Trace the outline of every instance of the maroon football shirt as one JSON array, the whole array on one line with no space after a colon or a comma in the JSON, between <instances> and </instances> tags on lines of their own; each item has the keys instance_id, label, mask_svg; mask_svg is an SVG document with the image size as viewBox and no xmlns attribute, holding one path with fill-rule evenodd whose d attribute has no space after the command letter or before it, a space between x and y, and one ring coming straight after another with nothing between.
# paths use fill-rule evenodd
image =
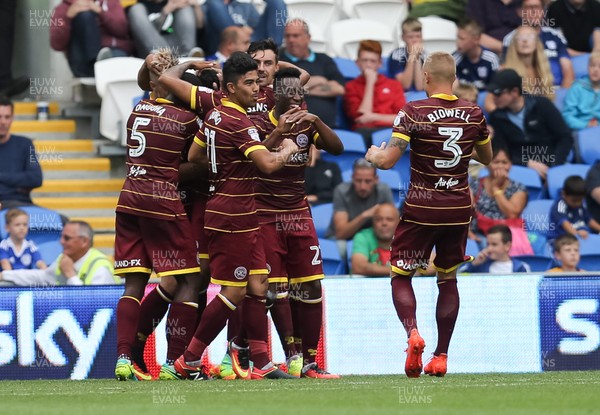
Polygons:
<instances>
[{"instance_id":1,"label":"maroon football shirt","mask_svg":"<svg viewBox=\"0 0 600 415\"><path fill-rule=\"evenodd\" d=\"M398 114L394 122L393 137L410 142L410 156L411 170L410 183L403 209L403 220L425 225L454 225L470 223L472 208L468 180L468 166L475 145L487 144L489 134L484 116L480 108L476 105L452 95L437 94L425 99L408 103Z\"/></svg>"}]
</instances>

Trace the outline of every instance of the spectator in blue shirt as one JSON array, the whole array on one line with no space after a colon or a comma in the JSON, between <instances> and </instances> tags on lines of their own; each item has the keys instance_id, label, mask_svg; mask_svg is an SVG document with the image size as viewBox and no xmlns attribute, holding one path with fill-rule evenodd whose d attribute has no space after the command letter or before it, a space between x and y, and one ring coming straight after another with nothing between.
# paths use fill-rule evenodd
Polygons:
<instances>
[{"instance_id":1,"label":"spectator in blue shirt","mask_svg":"<svg viewBox=\"0 0 600 415\"><path fill-rule=\"evenodd\" d=\"M523 4L520 11L524 24L532 27L537 31L539 38L543 45L545 53L549 61L555 85L559 85L563 88L569 88L574 80L574 72L572 63L567 48L567 42L560 29L549 27L547 26L548 20L545 16L542 0L523 0ZM508 47L512 39L516 33L516 29L504 37L503 42L503 54L505 55Z\"/></svg>"},{"instance_id":2,"label":"spectator in blue shirt","mask_svg":"<svg viewBox=\"0 0 600 415\"><path fill-rule=\"evenodd\" d=\"M486 237L487 241L487 245L477 256L471 263L466 264L460 268L459 272L478 273L508 274L516 272L531 272L530 268L528 264L510 257L509 252L512 245L512 234L510 228L505 225L497 225L490 228Z\"/></svg>"},{"instance_id":3,"label":"spectator in blue shirt","mask_svg":"<svg viewBox=\"0 0 600 415\"><path fill-rule=\"evenodd\" d=\"M563 116L568 126L574 130L580 130L586 128L597 127L600 123L600 52L596 51L591 54L588 64L588 76L575 82L567 93L564 101L563 112Z\"/></svg>"},{"instance_id":4,"label":"spectator in blue shirt","mask_svg":"<svg viewBox=\"0 0 600 415\"><path fill-rule=\"evenodd\" d=\"M7 97L0 97L0 202L3 209L33 204L30 195L30 190L42 186L42 173L32 141L28 138L11 134L10 129L14 115L14 105Z\"/></svg>"},{"instance_id":5,"label":"spectator in blue shirt","mask_svg":"<svg viewBox=\"0 0 600 415\"><path fill-rule=\"evenodd\" d=\"M600 232L600 223L593 219L584 203L584 199L586 195L586 188L584 179L578 175L573 175L566 178L561 193L561 197L553 205L550 212L550 229L553 230L555 238L566 233L585 239L588 237L590 231Z\"/></svg>"},{"instance_id":6,"label":"spectator in blue shirt","mask_svg":"<svg viewBox=\"0 0 600 415\"><path fill-rule=\"evenodd\" d=\"M475 85L480 90L484 90L486 85L490 82L493 75L499 68L499 60L497 55L493 52L480 46L480 40L482 32L481 26L474 20L469 19L460 22L458 25L457 42L456 43L457 49L453 54L456 64L456 75L458 80Z\"/></svg>"},{"instance_id":7,"label":"spectator in blue shirt","mask_svg":"<svg viewBox=\"0 0 600 415\"><path fill-rule=\"evenodd\" d=\"M285 24L288 19L287 12L287 7L284 0L264 0L265 7L261 15L251 2L243 2L236 0L206 0L203 6L205 18L205 24L203 34L204 49L207 54L215 53L218 46L220 33L227 27L234 25L249 28L252 32L252 41L271 38L280 46L282 44Z\"/></svg>"},{"instance_id":8,"label":"spectator in blue shirt","mask_svg":"<svg viewBox=\"0 0 600 415\"><path fill-rule=\"evenodd\" d=\"M6 229L10 236L0 242L0 266L3 271L23 269L43 269L47 268L36 246L33 242L26 239L29 228L29 218L27 213L20 209L15 208L9 210L6 214L5 218L6 224Z\"/></svg>"},{"instance_id":9,"label":"spectator in blue shirt","mask_svg":"<svg viewBox=\"0 0 600 415\"><path fill-rule=\"evenodd\" d=\"M402 40L406 46L395 49L391 54L388 60L388 77L395 79L401 83L405 91L413 90L422 91L424 87L423 83L422 68L426 55L423 47L422 30L422 26L418 19L409 17L403 21L401 26L402 34Z\"/></svg>"}]
</instances>

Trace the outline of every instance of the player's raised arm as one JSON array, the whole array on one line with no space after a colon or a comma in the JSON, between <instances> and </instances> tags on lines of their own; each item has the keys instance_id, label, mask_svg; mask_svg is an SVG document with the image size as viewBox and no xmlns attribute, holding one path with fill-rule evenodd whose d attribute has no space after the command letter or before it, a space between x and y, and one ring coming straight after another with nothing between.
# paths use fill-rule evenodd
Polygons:
<instances>
[{"instance_id":1,"label":"player's raised arm","mask_svg":"<svg viewBox=\"0 0 600 415\"><path fill-rule=\"evenodd\" d=\"M291 139L284 139L281 143L281 147L279 151L275 152L270 152L265 149L253 151L248 154L248 156L256 165L259 170L266 174L270 174L280 169L289 161L291 157L299 151L298 147Z\"/></svg>"},{"instance_id":2,"label":"player's raised arm","mask_svg":"<svg viewBox=\"0 0 600 415\"><path fill-rule=\"evenodd\" d=\"M377 168L385 170L391 169L402 156L408 145L408 141L401 139L392 136L387 147L385 142L379 147L372 145L367 152L365 158Z\"/></svg>"},{"instance_id":3,"label":"player's raised arm","mask_svg":"<svg viewBox=\"0 0 600 415\"><path fill-rule=\"evenodd\" d=\"M315 143L316 147L334 155L340 155L344 150L343 144L335 132L320 119L317 115L303 111L304 112L293 114L287 122L294 123L308 122L313 124L319 135Z\"/></svg>"},{"instance_id":4,"label":"player's raised arm","mask_svg":"<svg viewBox=\"0 0 600 415\"><path fill-rule=\"evenodd\" d=\"M158 80L158 85L166 89L187 105L191 104L193 85L181 79L183 75L187 70L192 69L200 70L214 67L214 62L198 61L190 61L174 66L164 71Z\"/></svg>"},{"instance_id":5,"label":"player's raised arm","mask_svg":"<svg viewBox=\"0 0 600 415\"><path fill-rule=\"evenodd\" d=\"M475 143L475 151L472 155L472 159L481 163L487 165L492 161L493 155L492 144L491 139L489 139L482 144Z\"/></svg>"},{"instance_id":6,"label":"player's raised arm","mask_svg":"<svg viewBox=\"0 0 600 415\"><path fill-rule=\"evenodd\" d=\"M305 70L297 66L292 63L283 61L278 61L278 65L280 69L287 68L294 68L299 70L300 72L300 83L303 87L310 79L310 74Z\"/></svg>"},{"instance_id":7,"label":"player's raised arm","mask_svg":"<svg viewBox=\"0 0 600 415\"><path fill-rule=\"evenodd\" d=\"M156 72L152 64L154 60L154 54L149 54L145 59L144 63L143 63L138 72L137 80L139 88L145 91L151 91L150 80L150 71L154 71L158 77L160 74Z\"/></svg>"}]
</instances>

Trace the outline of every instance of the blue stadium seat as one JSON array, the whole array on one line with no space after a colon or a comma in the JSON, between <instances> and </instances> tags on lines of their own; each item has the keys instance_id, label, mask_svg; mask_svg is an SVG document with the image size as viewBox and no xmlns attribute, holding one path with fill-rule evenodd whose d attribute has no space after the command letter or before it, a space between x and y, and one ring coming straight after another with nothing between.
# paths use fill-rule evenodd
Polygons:
<instances>
[{"instance_id":1,"label":"blue stadium seat","mask_svg":"<svg viewBox=\"0 0 600 415\"><path fill-rule=\"evenodd\" d=\"M554 202L553 200L545 199L535 200L529 201L521 216L525 222L527 232L534 232L546 237L547 237L550 231L550 210Z\"/></svg>"},{"instance_id":2,"label":"blue stadium seat","mask_svg":"<svg viewBox=\"0 0 600 415\"><path fill-rule=\"evenodd\" d=\"M333 59L337 66L339 71L346 80L350 80L354 79L360 75L360 70L356 64L354 60L346 58L340 57L334 57Z\"/></svg>"},{"instance_id":3,"label":"blue stadium seat","mask_svg":"<svg viewBox=\"0 0 600 415\"><path fill-rule=\"evenodd\" d=\"M410 102L412 101L426 99L427 95L425 91L405 91L405 94L406 102Z\"/></svg>"},{"instance_id":4,"label":"blue stadium seat","mask_svg":"<svg viewBox=\"0 0 600 415\"><path fill-rule=\"evenodd\" d=\"M318 237L324 237L327 230L331 222L333 214L333 203L326 203L311 207L311 211L314 224L316 231Z\"/></svg>"},{"instance_id":5,"label":"blue stadium seat","mask_svg":"<svg viewBox=\"0 0 600 415\"><path fill-rule=\"evenodd\" d=\"M381 59L382 61L381 65L378 70L378 73L387 76L387 69L388 61L389 57L385 56L384 55Z\"/></svg>"},{"instance_id":6,"label":"blue stadium seat","mask_svg":"<svg viewBox=\"0 0 600 415\"><path fill-rule=\"evenodd\" d=\"M43 260L49 265L56 260L56 259L62 252L62 246L59 240L55 240L53 241L49 241L43 242L37 245L38 249L39 250Z\"/></svg>"},{"instance_id":7,"label":"blue stadium seat","mask_svg":"<svg viewBox=\"0 0 600 415\"><path fill-rule=\"evenodd\" d=\"M530 267L531 271L536 272L544 272L549 269L553 266L553 259L545 256L531 255L523 255L521 256L516 256L515 258L523 262L527 263Z\"/></svg>"},{"instance_id":8,"label":"blue stadium seat","mask_svg":"<svg viewBox=\"0 0 600 415\"><path fill-rule=\"evenodd\" d=\"M600 254L588 254L586 255L581 255L578 267L585 271L600 271Z\"/></svg>"},{"instance_id":9,"label":"blue stadium seat","mask_svg":"<svg viewBox=\"0 0 600 415\"><path fill-rule=\"evenodd\" d=\"M325 275L339 275L345 272L345 267L340 257L339 251L335 240L323 239L319 238L319 242L321 250L321 254L323 269Z\"/></svg>"},{"instance_id":10,"label":"blue stadium seat","mask_svg":"<svg viewBox=\"0 0 600 415\"><path fill-rule=\"evenodd\" d=\"M372 144L378 146L379 146L384 142L389 143L392 133L392 128L388 128L380 130L379 130L372 133Z\"/></svg>"},{"instance_id":11,"label":"blue stadium seat","mask_svg":"<svg viewBox=\"0 0 600 415\"><path fill-rule=\"evenodd\" d=\"M359 158L363 158L366 152L366 148L362 137L363 136L355 132L336 129L335 131L343 143L344 145L344 152L340 155L336 156L328 153L322 153L322 158L325 160L337 163L342 171L352 168L354 161Z\"/></svg>"},{"instance_id":12,"label":"blue stadium seat","mask_svg":"<svg viewBox=\"0 0 600 415\"><path fill-rule=\"evenodd\" d=\"M513 165L509 173L509 178L514 181L523 184L527 189L529 196L528 200L539 200L543 195L544 191L543 184L539 175L535 170L524 166ZM479 173L479 178L484 178L489 174L489 170L486 168L482 168Z\"/></svg>"},{"instance_id":13,"label":"blue stadium seat","mask_svg":"<svg viewBox=\"0 0 600 415\"><path fill-rule=\"evenodd\" d=\"M585 164L592 165L596 160L600 160L600 127L593 127L580 130L578 136L579 153L582 160Z\"/></svg>"},{"instance_id":14,"label":"blue stadium seat","mask_svg":"<svg viewBox=\"0 0 600 415\"><path fill-rule=\"evenodd\" d=\"M467 239L466 249L465 251L465 255L469 255L475 257L477 256L480 251L479 245L478 244L475 240L471 239Z\"/></svg>"},{"instance_id":15,"label":"blue stadium seat","mask_svg":"<svg viewBox=\"0 0 600 415\"><path fill-rule=\"evenodd\" d=\"M555 200L559 195L566 178L572 175L578 175L585 179L590 166L583 164L567 164L563 165L557 166L548 169L547 178L548 192L549 198Z\"/></svg>"},{"instance_id":16,"label":"blue stadium seat","mask_svg":"<svg viewBox=\"0 0 600 415\"><path fill-rule=\"evenodd\" d=\"M346 246L347 269L349 274L351 274L352 273L351 266L352 261L351 261L353 245L353 240L348 240Z\"/></svg>"},{"instance_id":17,"label":"blue stadium seat","mask_svg":"<svg viewBox=\"0 0 600 415\"><path fill-rule=\"evenodd\" d=\"M580 255L600 255L600 235L596 234L590 234L587 239L583 239L579 238L580 246Z\"/></svg>"},{"instance_id":18,"label":"blue stadium seat","mask_svg":"<svg viewBox=\"0 0 600 415\"><path fill-rule=\"evenodd\" d=\"M579 79L584 77L588 75L588 65L590 54L585 54L577 56L571 57L571 61L574 69L575 79Z\"/></svg>"},{"instance_id":19,"label":"blue stadium seat","mask_svg":"<svg viewBox=\"0 0 600 415\"><path fill-rule=\"evenodd\" d=\"M399 173L394 170L376 170L379 177L379 181L388 185L391 189L395 204L398 205L404 197L405 189ZM400 196L402 192L402 197Z\"/></svg>"},{"instance_id":20,"label":"blue stadium seat","mask_svg":"<svg viewBox=\"0 0 600 415\"><path fill-rule=\"evenodd\" d=\"M26 212L29 216L29 232L27 238L34 241L37 244L48 241L59 240L63 226L61 216L55 211L35 206L23 206L18 208ZM5 217L7 210L0 211L0 237L4 240L8 235L4 226L5 222Z\"/></svg>"},{"instance_id":21,"label":"blue stadium seat","mask_svg":"<svg viewBox=\"0 0 600 415\"><path fill-rule=\"evenodd\" d=\"M568 88L555 87L555 98L554 103L558 110L562 112L563 107L564 103L564 100L568 91Z\"/></svg>"},{"instance_id":22,"label":"blue stadium seat","mask_svg":"<svg viewBox=\"0 0 600 415\"><path fill-rule=\"evenodd\" d=\"M336 119L335 121L337 128L350 130L351 126L351 122L345 113L343 103L343 97L339 95L336 99Z\"/></svg>"}]
</instances>

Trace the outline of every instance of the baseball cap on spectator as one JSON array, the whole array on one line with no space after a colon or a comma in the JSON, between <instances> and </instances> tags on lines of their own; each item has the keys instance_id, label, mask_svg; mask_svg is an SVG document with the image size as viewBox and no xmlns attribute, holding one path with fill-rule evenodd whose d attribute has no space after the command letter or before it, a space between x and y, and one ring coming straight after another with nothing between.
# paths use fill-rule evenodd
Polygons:
<instances>
[{"instance_id":1,"label":"baseball cap on spectator","mask_svg":"<svg viewBox=\"0 0 600 415\"><path fill-rule=\"evenodd\" d=\"M503 91L512 89L518 87L520 92L522 87L522 78L515 70L511 69L504 69L496 72L490 83L486 87L487 91L495 95L500 95Z\"/></svg>"}]
</instances>

